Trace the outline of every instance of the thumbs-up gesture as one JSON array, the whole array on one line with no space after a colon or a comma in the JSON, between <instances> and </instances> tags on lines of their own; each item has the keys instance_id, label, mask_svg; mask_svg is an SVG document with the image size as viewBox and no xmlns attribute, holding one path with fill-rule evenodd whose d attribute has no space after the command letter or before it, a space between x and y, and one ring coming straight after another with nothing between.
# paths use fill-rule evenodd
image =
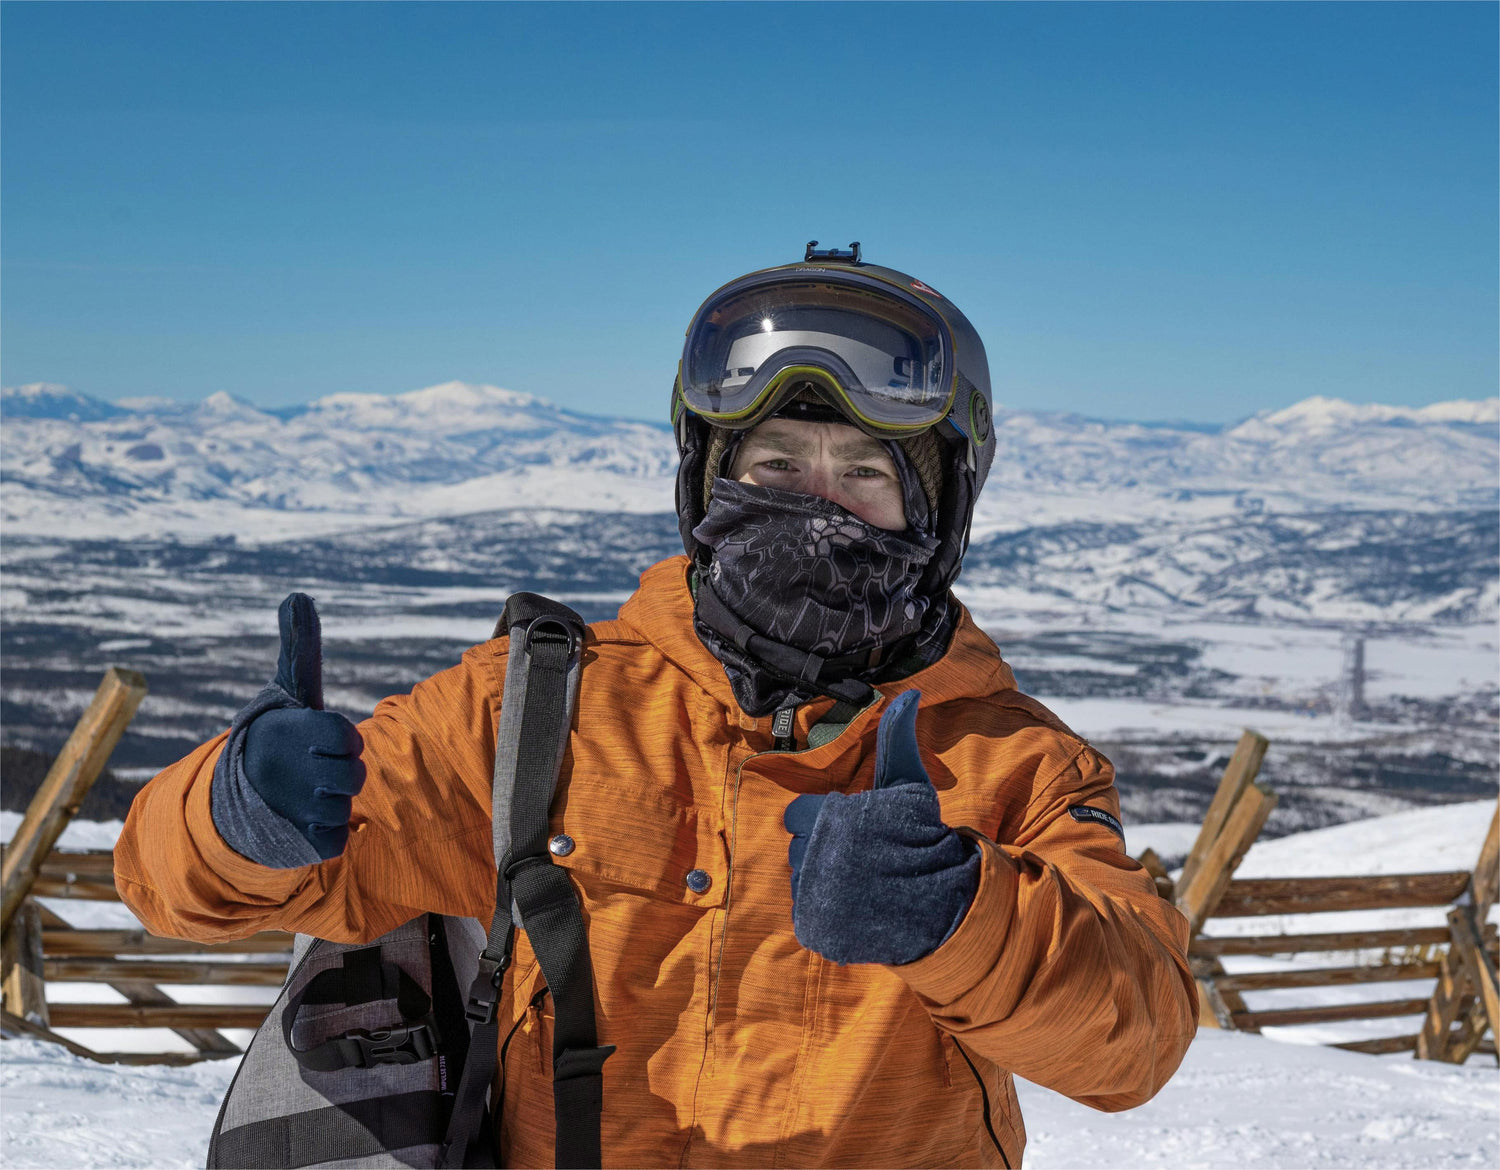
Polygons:
<instances>
[{"instance_id":1,"label":"thumbs-up gesture","mask_svg":"<svg viewBox=\"0 0 1500 1170\"><path fill-rule=\"evenodd\" d=\"M792 835L790 849L794 929L800 944L836 963L876 962L893 965L911 962L932 952L958 927L978 887L979 859L976 849L942 821L937 793L922 763L915 733L919 691L907 691L898 696L884 713L877 730L875 788L865 793L798 796L787 808L783 822Z\"/></svg>"},{"instance_id":2,"label":"thumbs-up gesture","mask_svg":"<svg viewBox=\"0 0 1500 1170\"><path fill-rule=\"evenodd\" d=\"M323 861L340 855L347 844L352 801L365 781L365 766L360 757L363 745L356 727L343 715L323 710L320 623L311 597L293 592L279 608L280 652L275 678L256 703L263 708L245 727L243 773L268 808L295 827Z\"/></svg>"}]
</instances>

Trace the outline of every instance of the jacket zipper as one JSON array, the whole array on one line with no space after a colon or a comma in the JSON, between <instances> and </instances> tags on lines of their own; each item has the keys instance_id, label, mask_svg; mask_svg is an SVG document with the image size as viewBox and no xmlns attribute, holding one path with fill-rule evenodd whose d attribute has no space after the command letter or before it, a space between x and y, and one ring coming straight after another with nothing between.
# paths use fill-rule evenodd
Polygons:
<instances>
[{"instance_id":1,"label":"jacket zipper","mask_svg":"<svg viewBox=\"0 0 1500 1170\"><path fill-rule=\"evenodd\" d=\"M715 1018L724 952L727 944L728 920L732 905L734 859L737 840L738 803L744 766L763 755L778 754L798 754L811 748L798 749L788 752L773 746L770 750L751 754L741 761L735 770L729 841L729 854L727 863L726 888L723 909L725 920L718 956L716 963L709 1011L711 1021ZM854 714L838 736L844 735L855 719L880 701L883 696L877 691L866 706ZM794 716L796 707L789 709Z\"/></svg>"},{"instance_id":2,"label":"jacket zipper","mask_svg":"<svg viewBox=\"0 0 1500 1170\"><path fill-rule=\"evenodd\" d=\"M982 1100L982 1113L985 1126L1006 1170L1012 1170L1011 1164L993 1128L990 1102L987 1089L980 1073L962 1046L953 1038L954 1045L963 1057L980 1089Z\"/></svg>"},{"instance_id":3,"label":"jacket zipper","mask_svg":"<svg viewBox=\"0 0 1500 1170\"><path fill-rule=\"evenodd\" d=\"M507 1080L505 1073L505 1062L508 1048L515 1033L521 1026L529 1021L534 1013L539 1017L541 1003L550 991L545 985L531 997L527 1010L512 1025L501 1046L499 1056L500 1086L494 1118L497 1136L503 1115L503 1107L505 1088Z\"/></svg>"}]
</instances>

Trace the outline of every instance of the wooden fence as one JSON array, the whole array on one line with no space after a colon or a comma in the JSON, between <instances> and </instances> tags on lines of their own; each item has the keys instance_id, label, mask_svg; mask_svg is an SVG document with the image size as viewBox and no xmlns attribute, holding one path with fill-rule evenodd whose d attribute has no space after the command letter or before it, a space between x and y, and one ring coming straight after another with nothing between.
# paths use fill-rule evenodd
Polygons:
<instances>
[{"instance_id":1,"label":"wooden fence","mask_svg":"<svg viewBox=\"0 0 1500 1170\"><path fill-rule=\"evenodd\" d=\"M1173 899L1188 919L1191 935L1189 956L1200 994L1200 1025L1254 1032L1266 1027L1425 1015L1422 1032L1340 1043L1337 1047L1371 1053L1413 1051L1422 1058L1461 1062L1478 1049L1494 1052L1494 1040L1484 1038L1500 1015L1496 999L1497 931L1484 921L1495 900L1500 864L1500 807L1496 810L1474 871L1295 878L1234 878L1234 872L1276 804L1276 795L1255 781L1267 741L1248 730L1238 745L1180 875L1174 882L1153 854L1141 856L1163 896ZM1417 907L1449 907L1447 926L1309 933L1211 934L1203 930L1211 920L1342 911L1384 910ZM1433 980L1431 993L1391 999L1250 1010L1243 999L1244 992ZM1230 974L1220 960L1230 955L1291 956L1317 953L1349 953L1356 961L1348 965L1293 968Z\"/></svg>"},{"instance_id":2,"label":"wooden fence","mask_svg":"<svg viewBox=\"0 0 1500 1170\"><path fill-rule=\"evenodd\" d=\"M1474 872L1303 878L1234 878L1234 873L1276 804L1276 795L1255 780L1268 743L1254 732L1246 732L1237 746L1186 861L1175 882L1150 849L1140 856L1162 896L1173 900L1190 922L1190 957L1200 994L1200 1025L1256 1032L1268 1026L1426 1015L1421 1033L1337 1045L1371 1054L1410 1050L1422 1058L1461 1061L1477 1049L1494 1050L1487 1036L1500 1013L1496 1000L1496 929L1484 922L1500 881L1499 809ZM269 931L232 943L202 944L159 938L139 929L78 929L36 898L117 903L111 851L56 852L54 845L146 692L144 681L134 672L111 670L44 782L4 855L3 1035L45 1037L93 1059L131 1063L180 1063L232 1055L241 1051L221 1030L256 1028L268 1009L262 1004L179 1004L164 987L278 987L286 978L292 935ZM1449 906L1446 926L1294 934L1214 935L1203 930L1214 919L1425 906ZM1432 979L1431 994L1390 1000L1251 1011L1242 999L1245 992ZM156 1054L100 1053L61 1036L55 1028L171 1028L194 1051ZM1358 961L1343 965L1229 974L1220 960L1236 955L1283 956L1351 951ZM127 1001L113 1004L49 1002L47 984L104 984Z\"/></svg>"},{"instance_id":3,"label":"wooden fence","mask_svg":"<svg viewBox=\"0 0 1500 1170\"><path fill-rule=\"evenodd\" d=\"M114 884L112 851L54 852L56 841L100 772L147 690L144 679L134 671L107 670L95 696L48 773L3 855L3 1034L51 1039L79 1054L115 1063L178 1063L237 1054L240 1050L219 1029L258 1027L268 1008L258 1005L177 1003L163 986L280 986L288 970L293 936L275 931L228 944L206 945L155 937L140 929L76 929L64 917L36 901L38 897L95 902L120 902ZM170 1028L193 1046L190 1053L100 1053L61 1036L53 1028ZM47 983L103 983L126 1000L124 1004L48 1002Z\"/></svg>"}]
</instances>

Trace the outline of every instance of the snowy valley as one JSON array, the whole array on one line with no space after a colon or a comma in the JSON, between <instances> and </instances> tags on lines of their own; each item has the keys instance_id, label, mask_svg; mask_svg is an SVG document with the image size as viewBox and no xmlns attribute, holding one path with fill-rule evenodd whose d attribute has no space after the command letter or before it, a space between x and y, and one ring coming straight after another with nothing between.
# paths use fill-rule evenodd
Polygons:
<instances>
[{"instance_id":1,"label":"snowy valley","mask_svg":"<svg viewBox=\"0 0 1500 1170\"><path fill-rule=\"evenodd\" d=\"M1241 726L1254 726L1273 740L1265 774L1285 792L1268 831L1277 834L1496 790L1500 574L1500 399L1399 409L1314 399L1225 428L1097 421L1068 415L996 410L999 448L958 593L1000 645L1022 683L1114 758L1131 820L1191 820L1200 815ZM292 588L314 593L325 619L330 700L357 718L489 635L507 593L524 587L560 596L594 620L612 615L646 565L682 551L671 506L675 451L667 425L587 416L496 386L447 383L400 395L337 394L290 409L262 410L220 394L193 405L150 399L108 403L47 383L6 389L0 399L0 605L4 618L0 715L7 744L55 751L107 664L143 670L153 688L114 759L118 774L134 784L222 727L274 660L275 604Z\"/></svg>"}]
</instances>

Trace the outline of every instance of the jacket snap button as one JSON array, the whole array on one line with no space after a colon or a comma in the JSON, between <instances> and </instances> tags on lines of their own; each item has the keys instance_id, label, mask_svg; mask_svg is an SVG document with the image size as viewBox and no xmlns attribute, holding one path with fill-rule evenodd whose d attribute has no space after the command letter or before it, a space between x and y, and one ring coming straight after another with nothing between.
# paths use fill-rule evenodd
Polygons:
<instances>
[{"instance_id":1,"label":"jacket snap button","mask_svg":"<svg viewBox=\"0 0 1500 1170\"><path fill-rule=\"evenodd\" d=\"M551 838L548 844L549 851L555 856L567 856L574 850L575 844L572 838L565 834L557 834Z\"/></svg>"},{"instance_id":2,"label":"jacket snap button","mask_svg":"<svg viewBox=\"0 0 1500 1170\"><path fill-rule=\"evenodd\" d=\"M707 891L711 885L712 881L711 875L702 869L693 869L686 874L685 882L689 889L696 893L701 894Z\"/></svg>"}]
</instances>

